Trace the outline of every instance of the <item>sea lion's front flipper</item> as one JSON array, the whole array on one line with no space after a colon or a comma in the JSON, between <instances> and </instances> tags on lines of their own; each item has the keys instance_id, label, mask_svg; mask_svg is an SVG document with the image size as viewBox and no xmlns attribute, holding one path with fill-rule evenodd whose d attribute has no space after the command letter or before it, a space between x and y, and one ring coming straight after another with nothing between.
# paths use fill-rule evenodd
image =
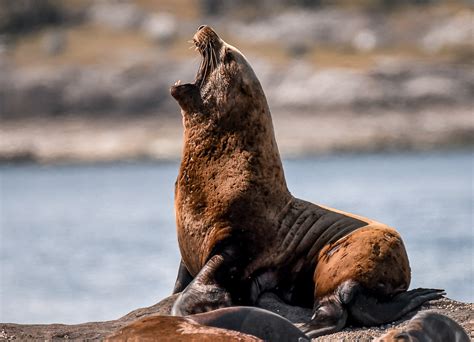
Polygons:
<instances>
[{"instance_id":1,"label":"sea lion's front flipper","mask_svg":"<svg viewBox=\"0 0 474 342\"><path fill-rule=\"evenodd\" d=\"M308 337L313 338L320 336L337 332L341 330L346 324L348 313L346 305L352 301L354 296L359 291L359 283L349 280L340 285L336 290L335 293L320 299L315 302L314 311L311 321L301 326L301 329Z\"/></svg>"},{"instance_id":2,"label":"sea lion's front flipper","mask_svg":"<svg viewBox=\"0 0 474 342\"><path fill-rule=\"evenodd\" d=\"M186 288L193 279L192 275L189 272L186 266L183 261L184 260L181 260L176 281L175 284L172 294L177 294L175 293L181 292Z\"/></svg>"},{"instance_id":3,"label":"sea lion's front flipper","mask_svg":"<svg viewBox=\"0 0 474 342\"><path fill-rule=\"evenodd\" d=\"M216 275L227 265L229 256L224 255L214 255L204 266L194 279L184 290L178 297L172 308L171 314L177 316L182 316L205 312L216 309L231 306L232 302L230 292L217 282Z\"/></svg>"}]
</instances>

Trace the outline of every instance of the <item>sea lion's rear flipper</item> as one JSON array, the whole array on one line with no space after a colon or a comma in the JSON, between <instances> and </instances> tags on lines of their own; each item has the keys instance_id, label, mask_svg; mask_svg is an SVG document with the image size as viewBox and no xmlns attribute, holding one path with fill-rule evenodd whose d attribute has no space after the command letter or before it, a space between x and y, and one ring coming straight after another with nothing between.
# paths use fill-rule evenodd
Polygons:
<instances>
[{"instance_id":1,"label":"sea lion's rear flipper","mask_svg":"<svg viewBox=\"0 0 474 342\"><path fill-rule=\"evenodd\" d=\"M181 293L172 307L171 314L177 316L184 316L208 311L230 306L232 305L231 295L217 280L218 273L223 273L228 262L225 255L214 255L204 266L194 279Z\"/></svg>"},{"instance_id":2,"label":"sea lion's rear flipper","mask_svg":"<svg viewBox=\"0 0 474 342\"><path fill-rule=\"evenodd\" d=\"M382 301L378 298L367 294L361 291L354 296L354 300L349 304L349 312L352 318L361 325L367 326L378 325L392 322L398 319L417 308L427 301L442 298L445 294L444 290L436 289L429 289L420 288L401 293L395 296L390 300L386 301Z\"/></svg>"},{"instance_id":3,"label":"sea lion's rear flipper","mask_svg":"<svg viewBox=\"0 0 474 342\"><path fill-rule=\"evenodd\" d=\"M370 326L379 325L395 321L411 311L417 308L427 301L441 298L445 294L444 290L434 289L426 289L420 288L405 292L400 293L388 300L382 301L381 298L365 290L358 282L349 280L341 284L334 293L318 300L314 309L314 314L310 322L302 326L302 331L311 338L340 331L345 325L348 318L354 323L364 326Z\"/></svg>"},{"instance_id":4,"label":"sea lion's rear flipper","mask_svg":"<svg viewBox=\"0 0 474 342\"><path fill-rule=\"evenodd\" d=\"M175 284L172 294L177 294L175 293L181 292L186 288L193 279L192 275L189 272L186 266L183 261L184 260L181 260L176 281Z\"/></svg>"}]
</instances>

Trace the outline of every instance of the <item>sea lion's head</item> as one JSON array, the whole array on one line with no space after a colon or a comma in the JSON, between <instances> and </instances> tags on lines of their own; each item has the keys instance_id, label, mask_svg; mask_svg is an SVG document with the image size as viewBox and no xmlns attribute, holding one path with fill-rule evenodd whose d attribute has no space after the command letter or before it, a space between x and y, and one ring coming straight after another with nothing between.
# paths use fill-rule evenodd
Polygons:
<instances>
[{"instance_id":1,"label":"sea lion's head","mask_svg":"<svg viewBox=\"0 0 474 342\"><path fill-rule=\"evenodd\" d=\"M184 121L188 121L192 124L210 122L231 123L235 129L234 123L242 122L242 115L249 115L257 112L268 111L266 100L260 84L255 74L243 54L236 48L223 41L210 26L201 26L195 34L192 41L202 58L194 83L181 84L179 80L171 89L171 94L178 102L182 110Z\"/></svg>"}]
</instances>

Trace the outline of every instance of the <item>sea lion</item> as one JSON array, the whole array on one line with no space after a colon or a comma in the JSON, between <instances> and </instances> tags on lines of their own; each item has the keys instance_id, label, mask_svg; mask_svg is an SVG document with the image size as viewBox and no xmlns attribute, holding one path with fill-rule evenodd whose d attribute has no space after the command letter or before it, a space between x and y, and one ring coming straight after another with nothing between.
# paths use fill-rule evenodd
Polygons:
<instances>
[{"instance_id":1,"label":"sea lion","mask_svg":"<svg viewBox=\"0 0 474 342\"><path fill-rule=\"evenodd\" d=\"M375 341L380 342L462 342L469 342L470 339L466 331L457 323L449 317L430 311L426 311L418 314L412 318L406 327L398 329L393 329Z\"/></svg>"},{"instance_id":2,"label":"sea lion","mask_svg":"<svg viewBox=\"0 0 474 342\"><path fill-rule=\"evenodd\" d=\"M232 330L258 337L265 341L276 341L280 342L284 341L307 342L311 340L288 320L279 315L264 309L253 307L245 307L229 307L190 316L191 319L202 325Z\"/></svg>"},{"instance_id":3,"label":"sea lion","mask_svg":"<svg viewBox=\"0 0 474 342\"><path fill-rule=\"evenodd\" d=\"M154 341L158 342L167 341L171 342L178 341L183 341L228 342L257 342L262 340L254 336L230 330L204 326L186 317L164 316L157 315L144 318L134 322L120 329L116 332L106 338L104 342L140 342L145 341L150 342Z\"/></svg>"},{"instance_id":4,"label":"sea lion","mask_svg":"<svg viewBox=\"0 0 474 342\"><path fill-rule=\"evenodd\" d=\"M184 145L181 163L175 189L175 206L178 238L182 261L174 292L181 292L171 312L176 315L187 315L234 305L254 305L260 294L271 290L287 302L297 306L314 307L313 319L302 328L311 337L338 331L350 322L367 326L387 323L395 320L429 300L441 297L444 290L418 289L407 292L410 281L410 267L401 237L394 229L372 220L312 203L293 197L288 190L277 145L275 140L270 111L261 85L247 60L238 49L226 43L209 26L201 26L193 37L194 44L203 57L195 81L187 84L176 83L170 91L181 107L184 129Z\"/></svg>"},{"instance_id":5,"label":"sea lion","mask_svg":"<svg viewBox=\"0 0 474 342\"><path fill-rule=\"evenodd\" d=\"M253 307L229 307L208 312L184 317L154 315L136 321L120 329L107 338L107 342L132 341L177 341L182 340L193 341L273 341L278 342L282 341L309 342L308 338L290 322L284 318L269 311Z\"/></svg>"}]
</instances>

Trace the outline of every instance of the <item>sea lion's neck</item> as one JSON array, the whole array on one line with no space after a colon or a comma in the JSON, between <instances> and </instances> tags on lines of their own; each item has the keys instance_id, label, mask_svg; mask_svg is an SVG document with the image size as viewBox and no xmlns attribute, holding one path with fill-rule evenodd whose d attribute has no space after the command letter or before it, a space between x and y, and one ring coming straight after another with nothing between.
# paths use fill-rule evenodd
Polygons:
<instances>
[{"instance_id":1,"label":"sea lion's neck","mask_svg":"<svg viewBox=\"0 0 474 342\"><path fill-rule=\"evenodd\" d=\"M267 239L264 227L275 227L279 213L292 197L287 188L281 162L270 122L266 122L265 127L257 122L255 131L250 124L245 135L240 126L235 124L231 130L219 125L195 126L185 128L183 154L176 186L175 201L178 232L183 234L190 229L197 232L194 239L181 240L181 244L189 244L188 248L182 248L182 254L193 248L200 250L198 260L191 255L186 255L184 259L193 272L197 273L217 245L221 245L230 239L239 239L253 241L256 247L252 254L264 247L259 245Z\"/></svg>"},{"instance_id":2,"label":"sea lion's neck","mask_svg":"<svg viewBox=\"0 0 474 342\"><path fill-rule=\"evenodd\" d=\"M182 166L188 169L191 164L199 165L200 170L210 169L221 172L228 168L238 169L242 172L248 173L254 183L269 183L273 188L278 187L286 190L286 183L281 160L274 134L273 126L269 110L266 108L259 111L226 113L226 116L203 124L196 125L185 121L184 144Z\"/></svg>"}]
</instances>

